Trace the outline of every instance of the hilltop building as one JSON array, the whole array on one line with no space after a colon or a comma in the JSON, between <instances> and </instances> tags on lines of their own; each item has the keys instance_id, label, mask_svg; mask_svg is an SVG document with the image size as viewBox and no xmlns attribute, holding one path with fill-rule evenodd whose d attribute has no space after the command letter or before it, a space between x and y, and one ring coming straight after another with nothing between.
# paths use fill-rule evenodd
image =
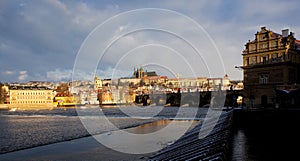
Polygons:
<instances>
[{"instance_id":1,"label":"hilltop building","mask_svg":"<svg viewBox=\"0 0 300 161\"><path fill-rule=\"evenodd\" d=\"M229 77L227 74L223 77L225 78L209 78L205 77L191 78L172 78L168 79L167 84L168 87L171 88L181 88L182 93L183 92L194 91L212 91L216 89L221 85L222 89L225 90L229 90L230 86L230 82Z\"/></svg>"},{"instance_id":2,"label":"hilltop building","mask_svg":"<svg viewBox=\"0 0 300 161\"><path fill-rule=\"evenodd\" d=\"M269 106L274 107L284 103L279 98L279 93L289 93L290 90L296 89L296 85L300 83L300 41L295 38L293 33L286 30L288 29L282 30L282 34L276 33L271 30L266 29L266 27L261 27L261 30L256 33L254 40L250 41L250 40L245 44L245 48L242 53L243 57L244 83L245 104L249 107L267 107ZM296 98L293 103L296 103Z\"/></svg>"},{"instance_id":3,"label":"hilltop building","mask_svg":"<svg viewBox=\"0 0 300 161\"><path fill-rule=\"evenodd\" d=\"M145 72L143 68L142 69L142 64L140 67L140 68L135 69L134 67L134 71L133 76L135 78L141 79L147 76L150 77L154 76L158 76L155 71L147 72L147 69Z\"/></svg>"}]
</instances>

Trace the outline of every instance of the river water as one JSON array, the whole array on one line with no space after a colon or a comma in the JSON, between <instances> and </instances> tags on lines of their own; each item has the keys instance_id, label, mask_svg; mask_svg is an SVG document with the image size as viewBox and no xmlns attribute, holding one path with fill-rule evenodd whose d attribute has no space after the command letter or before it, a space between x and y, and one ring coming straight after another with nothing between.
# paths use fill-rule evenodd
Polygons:
<instances>
[{"instance_id":1,"label":"river water","mask_svg":"<svg viewBox=\"0 0 300 161\"><path fill-rule=\"evenodd\" d=\"M281 111L270 112L259 119L253 119L249 122L241 124L237 122L233 129L233 137L232 144L233 142L232 154L231 158L235 161L281 161L300 160L299 150L300 140L300 133L298 129L300 118L299 119L300 110L293 111L283 110Z\"/></svg>"},{"instance_id":2,"label":"river water","mask_svg":"<svg viewBox=\"0 0 300 161\"><path fill-rule=\"evenodd\" d=\"M207 109L189 108L185 107L183 111L182 110L178 116L179 107L166 107L168 108L159 107L160 112L152 117L147 117L154 115L149 108L137 107L122 107L121 111L118 107L103 108L99 114L99 107L91 107L87 108L83 107L77 109L73 108L46 110L18 111L0 111L0 127L1 131L0 136L0 154L6 153L59 142L67 141L92 135L100 134L111 131L144 125L136 129L130 131L133 133L147 133L147 125L152 127L152 132L160 129L167 125L168 121L158 123L157 121L174 119L176 116L176 120L194 120L192 119L200 120L204 118L207 112ZM98 122L100 118L109 120L114 126L103 123L97 123L97 128L87 130L87 126L83 124L82 120L87 119L93 120L95 117ZM131 111L130 117L128 113L124 113L122 110L126 110ZM195 115L195 117L191 119L190 115Z\"/></svg>"},{"instance_id":3,"label":"river water","mask_svg":"<svg viewBox=\"0 0 300 161\"><path fill-rule=\"evenodd\" d=\"M150 108L140 107L120 107L122 108L113 107L100 109L96 107L82 107L77 109L73 108L46 110L18 111L0 111L0 160L3 159L14 160L16 155L30 158L35 155L35 159L48 160L67 160L71 158L75 160L82 155L89 156L94 151L102 151L99 153L103 157L109 158L116 153L105 148L91 150L87 152L92 146L97 147L95 139L101 140L101 136L123 136L114 131L120 129L124 129L128 132L136 134L146 134L154 132L164 128L171 122L175 122L176 126L174 126L171 132L167 133L168 137L154 144L159 144L162 148L174 142L171 138L176 135L177 129L182 129L183 126L191 121L193 122L191 128L203 120L207 113L207 108L184 107L180 112L179 107L151 107L161 111L154 113ZM299 140L300 134L295 129L298 122L283 122L277 121L274 126L269 126L265 124L256 124L253 126L238 126L233 128L232 152L231 159L235 161L280 160L299 160L298 153ZM99 121L99 117L101 122L96 124L97 126L91 126L92 130L83 124L82 120L86 120ZM34 147L40 147L46 151L47 157L38 150L29 150ZM115 156L115 161L121 158L132 157L118 152L119 158ZM80 146L77 148L65 149L67 141L71 141L67 146ZM116 140L106 137L104 140L114 143L119 144ZM100 138L88 139L92 134ZM104 123L104 118L109 121L113 125ZM58 153L50 149L54 148L60 149ZM134 143L138 146L144 146L137 143ZM149 146L153 141L148 141ZM81 144L84 142L90 145ZM123 140L126 146L126 140ZM126 149L125 145L122 149ZM98 158L98 155L93 156ZM52 143L59 143L58 145Z\"/></svg>"}]
</instances>

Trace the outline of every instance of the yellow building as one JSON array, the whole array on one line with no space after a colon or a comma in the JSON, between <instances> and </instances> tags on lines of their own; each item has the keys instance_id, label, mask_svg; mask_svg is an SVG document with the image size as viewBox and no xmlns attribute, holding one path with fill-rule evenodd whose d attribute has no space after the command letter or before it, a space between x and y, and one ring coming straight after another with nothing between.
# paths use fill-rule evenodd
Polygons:
<instances>
[{"instance_id":1,"label":"yellow building","mask_svg":"<svg viewBox=\"0 0 300 161\"><path fill-rule=\"evenodd\" d=\"M0 104L9 104L9 86L7 85L1 84L0 82Z\"/></svg>"},{"instance_id":2,"label":"yellow building","mask_svg":"<svg viewBox=\"0 0 300 161\"><path fill-rule=\"evenodd\" d=\"M97 91L102 89L102 81L99 77L95 76L94 79L94 90Z\"/></svg>"},{"instance_id":3,"label":"yellow building","mask_svg":"<svg viewBox=\"0 0 300 161\"><path fill-rule=\"evenodd\" d=\"M284 87L294 85L300 83L300 41L294 37L294 33L290 32L286 29L282 30L282 34L276 33L270 30L267 30L266 27L261 27L261 30L256 33L254 39L247 42L243 51L243 65L242 67L244 71L244 86L245 102L248 107L275 107L276 99L276 89L285 90L290 90Z\"/></svg>"},{"instance_id":4,"label":"yellow building","mask_svg":"<svg viewBox=\"0 0 300 161\"><path fill-rule=\"evenodd\" d=\"M111 92L103 92L102 95L101 99L102 97L102 102L101 100L102 104L113 104L116 102L114 100Z\"/></svg>"},{"instance_id":5,"label":"yellow building","mask_svg":"<svg viewBox=\"0 0 300 161\"><path fill-rule=\"evenodd\" d=\"M46 88L48 87L32 86L10 86L9 90L9 94L10 100L9 108L26 109L49 109L53 108L53 90Z\"/></svg>"},{"instance_id":6,"label":"yellow building","mask_svg":"<svg viewBox=\"0 0 300 161\"><path fill-rule=\"evenodd\" d=\"M76 105L75 100L75 99L72 93L68 92L60 92L56 94L54 98L54 104L59 107L62 106L74 106Z\"/></svg>"}]
</instances>

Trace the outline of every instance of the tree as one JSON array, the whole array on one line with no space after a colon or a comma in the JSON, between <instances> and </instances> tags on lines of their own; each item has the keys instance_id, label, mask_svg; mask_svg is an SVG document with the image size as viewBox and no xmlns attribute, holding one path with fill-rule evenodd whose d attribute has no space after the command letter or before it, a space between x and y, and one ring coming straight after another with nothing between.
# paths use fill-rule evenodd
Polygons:
<instances>
[{"instance_id":1,"label":"tree","mask_svg":"<svg viewBox=\"0 0 300 161\"><path fill-rule=\"evenodd\" d=\"M4 104L5 100L5 92L4 94L5 90L4 92L3 87L4 86L1 82L0 85L0 104Z\"/></svg>"}]
</instances>

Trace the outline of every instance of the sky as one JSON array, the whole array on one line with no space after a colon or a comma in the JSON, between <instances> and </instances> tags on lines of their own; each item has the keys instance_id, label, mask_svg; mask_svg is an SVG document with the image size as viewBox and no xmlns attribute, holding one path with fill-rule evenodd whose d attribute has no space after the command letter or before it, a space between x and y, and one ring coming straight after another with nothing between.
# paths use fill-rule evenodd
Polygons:
<instances>
[{"instance_id":1,"label":"sky","mask_svg":"<svg viewBox=\"0 0 300 161\"><path fill-rule=\"evenodd\" d=\"M242 51L246 42L254 39L254 35L263 26L279 34L285 28L295 33L296 38L300 39L300 18L298 14L300 7L300 0L253 0L249 1L243 0L199 0L189 1L171 0L167 1L155 0L151 1L141 0L89 0L85 1L65 0L0 0L0 82L54 81L63 81L75 79L92 80L93 76L97 75L101 78L107 78L128 77L132 75L134 69L142 65L145 70L150 71L154 70L160 75L166 75L170 77L222 77L228 73L230 80L243 80L242 71L234 67L242 64Z\"/></svg>"}]
</instances>

